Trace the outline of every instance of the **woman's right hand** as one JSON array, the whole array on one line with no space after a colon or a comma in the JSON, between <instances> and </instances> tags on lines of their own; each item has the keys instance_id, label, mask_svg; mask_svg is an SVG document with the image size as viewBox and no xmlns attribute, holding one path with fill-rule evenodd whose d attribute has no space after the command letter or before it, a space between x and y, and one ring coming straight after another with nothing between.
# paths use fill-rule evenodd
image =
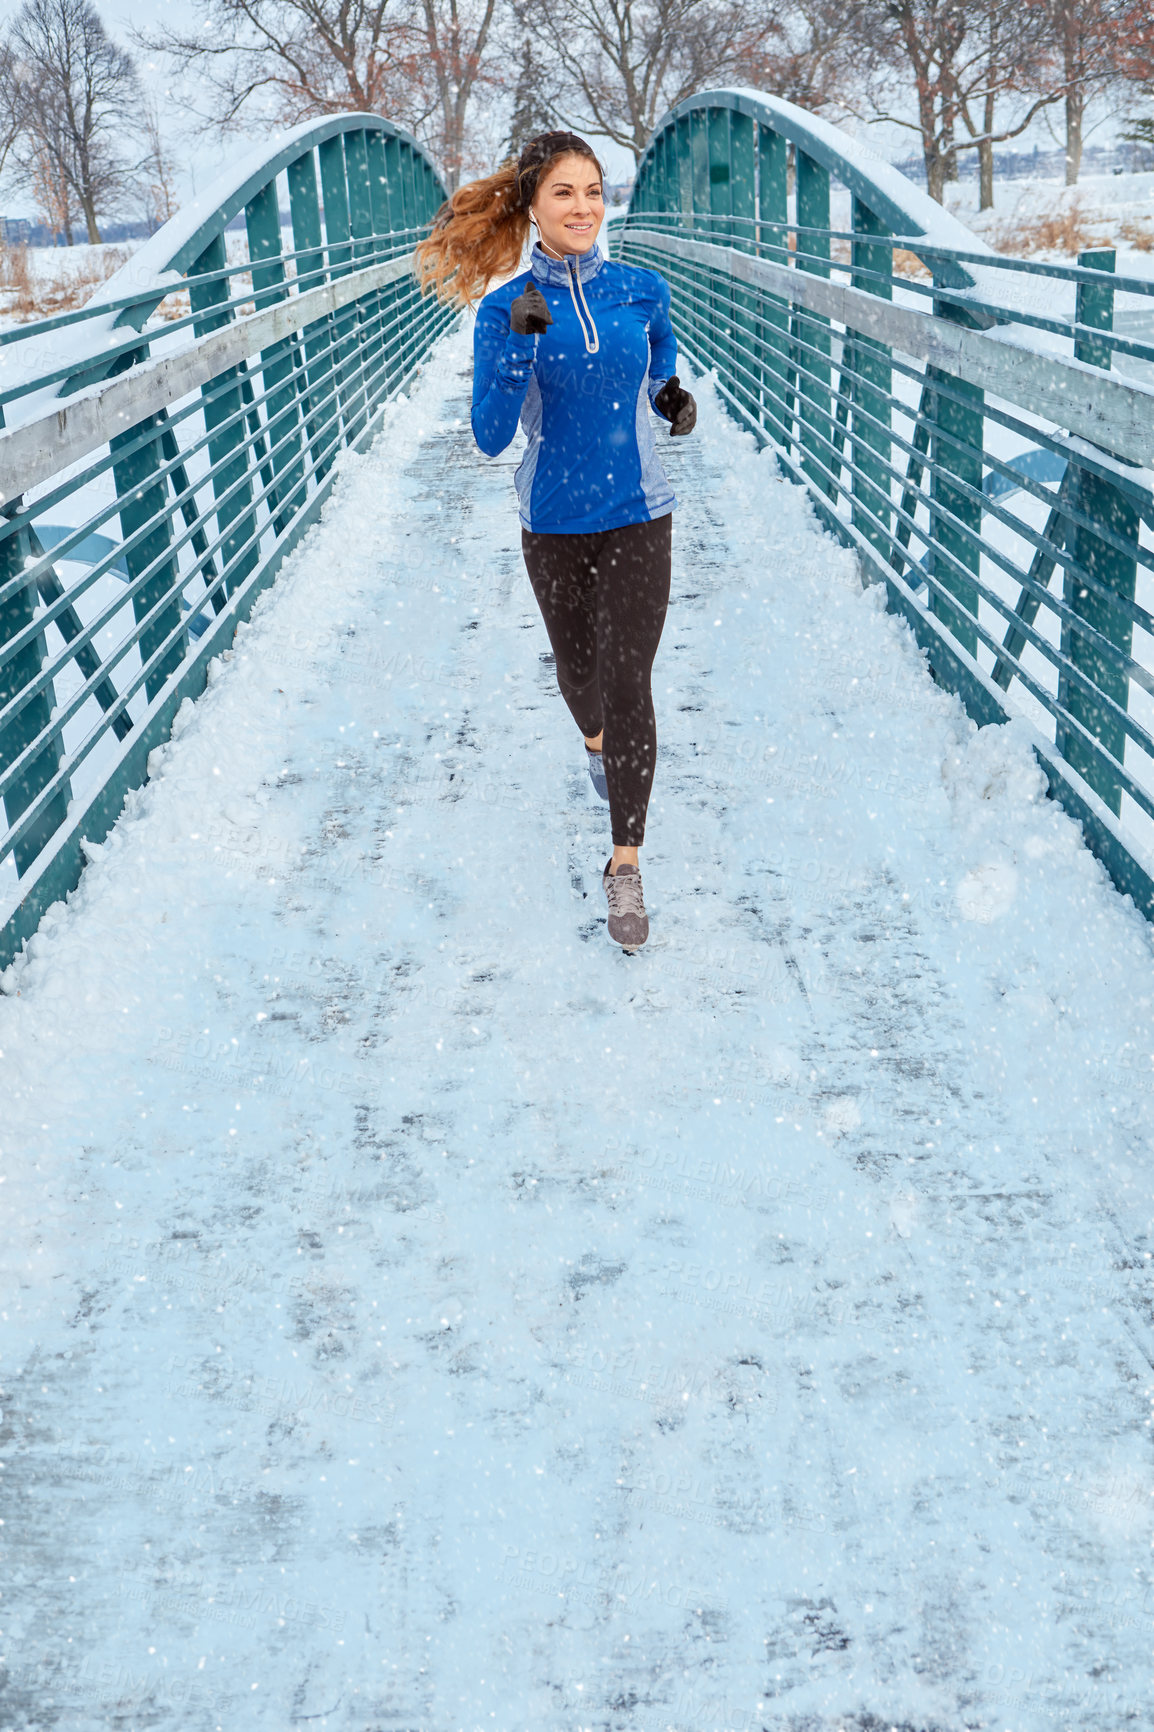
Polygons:
<instances>
[{"instance_id":1,"label":"woman's right hand","mask_svg":"<svg viewBox=\"0 0 1154 1732\"><path fill-rule=\"evenodd\" d=\"M510 305L510 328L517 334L541 335L553 321L543 294L534 282L530 282Z\"/></svg>"}]
</instances>

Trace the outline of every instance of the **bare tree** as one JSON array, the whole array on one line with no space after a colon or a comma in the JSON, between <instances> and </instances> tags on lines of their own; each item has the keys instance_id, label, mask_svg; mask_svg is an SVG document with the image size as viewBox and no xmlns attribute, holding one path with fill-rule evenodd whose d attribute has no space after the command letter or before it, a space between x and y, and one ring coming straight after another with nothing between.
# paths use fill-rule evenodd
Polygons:
<instances>
[{"instance_id":1,"label":"bare tree","mask_svg":"<svg viewBox=\"0 0 1154 1732\"><path fill-rule=\"evenodd\" d=\"M956 171L954 154L958 119L956 67L968 32L968 10L964 0L884 0L878 11L879 33L874 64L873 119L910 129L919 135L930 195L941 202L947 180ZM907 98L912 79L916 119L908 119ZM891 106L885 99L897 95L897 105Z\"/></svg>"},{"instance_id":2,"label":"bare tree","mask_svg":"<svg viewBox=\"0 0 1154 1732\"><path fill-rule=\"evenodd\" d=\"M48 199L57 215L63 211L64 188L68 188L68 239L72 198L84 216L89 241L100 241L99 215L126 191L130 172L120 149L120 136L139 94L132 58L109 38L90 0L25 0L10 29L10 47L22 66L25 84L24 123L13 154L24 181L40 189L41 201Z\"/></svg>"},{"instance_id":3,"label":"bare tree","mask_svg":"<svg viewBox=\"0 0 1154 1732\"><path fill-rule=\"evenodd\" d=\"M201 28L140 35L138 40L151 51L167 54L202 94L198 113L203 128L244 128L258 119L289 125L314 116L351 110L384 114L423 138L440 160L451 187L460 175L469 105L488 72L487 56L497 0L201 0Z\"/></svg>"},{"instance_id":4,"label":"bare tree","mask_svg":"<svg viewBox=\"0 0 1154 1732\"><path fill-rule=\"evenodd\" d=\"M73 192L70 180L61 167L58 158L48 151L40 150L32 161L28 184L41 218L57 240L69 246L75 241Z\"/></svg>"},{"instance_id":5,"label":"bare tree","mask_svg":"<svg viewBox=\"0 0 1154 1732\"><path fill-rule=\"evenodd\" d=\"M799 0L765 8L769 26L763 35L742 45L732 69L738 79L815 112L846 107L862 85L863 63L868 65L875 50L877 0Z\"/></svg>"},{"instance_id":6,"label":"bare tree","mask_svg":"<svg viewBox=\"0 0 1154 1732\"><path fill-rule=\"evenodd\" d=\"M955 68L957 107L968 136L956 142L956 150L975 148L979 159L980 210L994 208L994 145L1021 135L1041 110L1060 100L1064 87L1050 51L1050 30L1046 7L1035 0L975 0L972 27ZM1011 118L1005 118L1005 102L1011 104Z\"/></svg>"},{"instance_id":7,"label":"bare tree","mask_svg":"<svg viewBox=\"0 0 1154 1732\"><path fill-rule=\"evenodd\" d=\"M539 0L534 13L564 79L565 89L556 106L566 126L590 125L640 158L661 114L689 94L747 66L773 27L773 14L757 0Z\"/></svg>"},{"instance_id":8,"label":"bare tree","mask_svg":"<svg viewBox=\"0 0 1154 1732\"><path fill-rule=\"evenodd\" d=\"M1120 24L1119 74L1131 87L1131 94L1149 99L1154 98L1154 18L1144 0L1141 5L1128 7ZM1124 138L1147 149L1154 145L1154 118L1148 114L1131 114Z\"/></svg>"},{"instance_id":9,"label":"bare tree","mask_svg":"<svg viewBox=\"0 0 1154 1732\"><path fill-rule=\"evenodd\" d=\"M2 173L10 152L23 131L25 123L25 83L21 66L9 43L0 39L0 173Z\"/></svg>"},{"instance_id":10,"label":"bare tree","mask_svg":"<svg viewBox=\"0 0 1154 1732\"><path fill-rule=\"evenodd\" d=\"M259 109L266 118L286 125L318 115L350 110L383 113L410 125L425 118L429 107L421 92L420 33L399 0L202 0L200 29L139 35L138 40L150 50L167 54L201 91L200 119L205 125L230 127L247 125Z\"/></svg>"},{"instance_id":11,"label":"bare tree","mask_svg":"<svg viewBox=\"0 0 1154 1732\"><path fill-rule=\"evenodd\" d=\"M885 0L875 11L879 26L870 45L874 73L872 118L914 130L919 135L930 195L941 202L947 181L957 178L958 152L973 148L979 154L982 208L993 203L993 146L1023 133L1040 110L1060 100L1064 87L1054 75L1045 0ZM916 118L910 119L908 100L912 83Z\"/></svg>"},{"instance_id":12,"label":"bare tree","mask_svg":"<svg viewBox=\"0 0 1154 1732\"><path fill-rule=\"evenodd\" d=\"M57 240L69 246L74 243L75 179L70 160L71 152L66 121L50 91L34 90L29 93L29 121L19 137L14 150L17 178L32 196L41 219Z\"/></svg>"},{"instance_id":13,"label":"bare tree","mask_svg":"<svg viewBox=\"0 0 1154 1732\"><path fill-rule=\"evenodd\" d=\"M179 202L177 194L177 161L161 124L158 103L150 97L142 106L141 131L145 147L138 171L138 186L144 217L152 229L157 228L176 214Z\"/></svg>"},{"instance_id":14,"label":"bare tree","mask_svg":"<svg viewBox=\"0 0 1154 1732\"><path fill-rule=\"evenodd\" d=\"M1066 185L1071 186L1078 183L1085 139L1087 110L1092 101L1113 84L1131 75L1133 47L1151 35L1149 6L1135 6L1132 0L1048 0L1047 7L1055 55L1060 69L1064 100Z\"/></svg>"},{"instance_id":15,"label":"bare tree","mask_svg":"<svg viewBox=\"0 0 1154 1732\"><path fill-rule=\"evenodd\" d=\"M458 187L465 158L466 121L470 102L479 84L488 78L488 54L497 0L422 0L424 35L422 59L423 82L435 97L436 126L431 142L440 162L449 192Z\"/></svg>"}]
</instances>

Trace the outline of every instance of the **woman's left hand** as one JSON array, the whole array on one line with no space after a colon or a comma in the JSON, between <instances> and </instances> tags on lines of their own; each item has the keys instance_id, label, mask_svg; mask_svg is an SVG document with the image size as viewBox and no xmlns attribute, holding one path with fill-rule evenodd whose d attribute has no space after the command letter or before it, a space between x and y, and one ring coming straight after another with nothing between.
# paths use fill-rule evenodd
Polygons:
<instances>
[{"instance_id":1,"label":"woman's left hand","mask_svg":"<svg viewBox=\"0 0 1154 1732\"><path fill-rule=\"evenodd\" d=\"M670 436L687 434L693 430L696 422L696 401L689 392L680 387L678 375L674 374L664 384L653 399L654 407L670 420Z\"/></svg>"}]
</instances>

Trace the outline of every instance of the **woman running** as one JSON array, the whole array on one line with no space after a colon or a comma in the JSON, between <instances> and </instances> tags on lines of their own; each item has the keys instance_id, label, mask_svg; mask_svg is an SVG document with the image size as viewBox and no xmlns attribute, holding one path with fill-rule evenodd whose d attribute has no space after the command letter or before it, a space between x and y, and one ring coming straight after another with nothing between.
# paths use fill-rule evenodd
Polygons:
<instances>
[{"instance_id":1,"label":"woman running","mask_svg":"<svg viewBox=\"0 0 1154 1732\"><path fill-rule=\"evenodd\" d=\"M609 803L613 852L603 872L610 938L632 951L649 937L638 858L656 763L656 730L650 675L665 619L670 589L671 517L676 501L657 455L649 407L670 423L670 434L689 434L697 419L694 398L679 386L668 283L655 271L607 260L596 245L604 210L601 167L588 142L563 130L536 138L492 175L461 187L436 215L431 236L418 248L418 274L442 296L471 305L492 280L517 269L532 224L538 230L528 268L482 298L475 324L472 428L480 450L493 457L509 446L520 421L528 442L516 475L525 563L553 650L559 689L582 733L593 787Z\"/></svg>"}]
</instances>

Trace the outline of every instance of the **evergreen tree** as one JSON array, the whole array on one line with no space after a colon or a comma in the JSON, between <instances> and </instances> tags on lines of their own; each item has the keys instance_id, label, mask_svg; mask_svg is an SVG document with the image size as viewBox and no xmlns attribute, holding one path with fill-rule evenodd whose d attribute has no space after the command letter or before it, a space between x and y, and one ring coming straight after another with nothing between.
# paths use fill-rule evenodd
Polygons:
<instances>
[{"instance_id":1,"label":"evergreen tree","mask_svg":"<svg viewBox=\"0 0 1154 1732\"><path fill-rule=\"evenodd\" d=\"M516 156L528 140L560 126L552 101L553 76L528 25L527 8L517 7L517 22L520 27L520 45L515 51L516 78L513 107L504 154Z\"/></svg>"}]
</instances>

